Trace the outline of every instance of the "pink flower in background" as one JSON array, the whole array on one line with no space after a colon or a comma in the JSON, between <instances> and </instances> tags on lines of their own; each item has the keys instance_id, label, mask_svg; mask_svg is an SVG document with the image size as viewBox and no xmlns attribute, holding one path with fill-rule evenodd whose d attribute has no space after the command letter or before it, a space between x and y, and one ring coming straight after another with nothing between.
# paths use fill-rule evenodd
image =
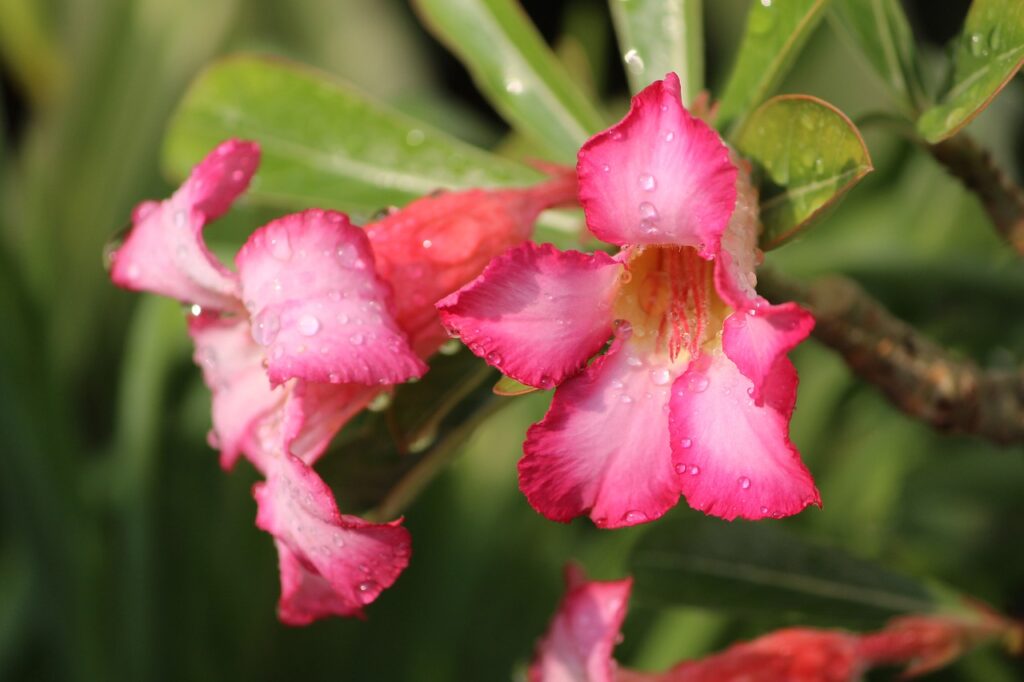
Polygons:
<instances>
[{"instance_id":1,"label":"pink flower in background","mask_svg":"<svg viewBox=\"0 0 1024 682\"><path fill-rule=\"evenodd\" d=\"M274 535L280 556L282 591L279 614L283 621L300 625L327 614L357 615L402 573L410 554L409 532L395 524L371 524L339 512L329 489L311 468L340 428L382 391L425 373L425 360L445 338L432 303L476 276L494 255L528 237L538 213L549 205L572 201L576 179L566 176L524 190L474 191L424 198L362 231L340 213L313 209L279 218L254 232L236 255L237 274L221 264L205 246L202 228L225 211L248 184L259 162L256 144L232 140L212 151L169 200L143 203L134 211L132 231L113 257L111 279L122 287L168 295L190 305L189 329L196 345L195 358L212 393L213 429L209 438L227 469L243 453L268 479L253 489L259 508L256 525ZM397 302L393 290L406 293Z\"/></svg>"},{"instance_id":2,"label":"pink flower in background","mask_svg":"<svg viewBox=\"0 0 1024 682\"><path fill-rule=\"evenodd\" d=\"M678 78L672 74L639 93L622 122L588 140L578 155L579 196L590 229L599 239L622 248L617 254L565 252L528 243L499 256L474 282L437 304L445 325L477 354L510 377L537 388L557 388L547 416L529 430L519 468L521 488L532 505L546 517L563 522L586 512L601 527L629 526L661 517L683 494L692 507L726 519L782 517L821 500L787 433L796 395L797 375L785 354L809 334L814 320L794 303L771 305L754 291L757 250L756 193L717 133L681 106ZM611 348L600 354L611 336Z\"/></svg>"},{"instance_id":3,"label":"pink flower in background","mask_svg":"<svg viewBox=\"0 0 1024 682\"><path fill-rule=\"evenodd\" d=\"M962 618L938 616L910 616L894 619L882 630L865 634L807 628L789 628L772 632L751 641L737 644L704 659L683 661L663 673L646 673L619 667L611 653L619 640L633 580L588 581L580 568L571 565L566 569L567 589L546 634L538 643L529 671L530 682L856 682L872 667L906 664L905 676L912 676L939 669L979 644L1004 637L1019 636L1019 626L978 605Z\"/></svg>"}]
</instances>

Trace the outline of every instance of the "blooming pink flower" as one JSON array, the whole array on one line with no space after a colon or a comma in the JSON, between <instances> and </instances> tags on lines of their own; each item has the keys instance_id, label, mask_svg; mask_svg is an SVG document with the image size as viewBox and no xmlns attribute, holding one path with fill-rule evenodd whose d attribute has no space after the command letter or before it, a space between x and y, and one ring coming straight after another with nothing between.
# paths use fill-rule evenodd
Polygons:
<instances>
[{"instance_id":1,"label":"blooming pink flower","mask_svg":"<svg viewBox=\"0 0 1024 682\"><path fill-rule=\"evenodd\" d=\"M171 199L141 204L134 212L132 232L114 255L110 276L118 286L171 296L191 305L189 328L196 345L195 357L213 394L211 444L220 450L222 466L229 469L242 453L268 478L253 489L259 507L257 525L274 535L280 556L282 591L279 613L283 621L298 625L328 614L355 615L396 579L409 560L409 533L395 524L374 525L340 514L328 488L310 468L340 428L380 392L424 373L426 359L445 338L432 303L476 276L494 255L528 237L540 210L571 199L576 179L564 176L528 189L453 193L421 199L362 231L339 212L314 210L283 216L254 232L236 255L237 274L220 263L206 247L201 234L206 224L223 213L248 184L258 164L259 150L254 143L228 140L208 155ZM415 292L395 302L393 289Z\"/></svg>"},{"instance_id":2,"label":"blooming pink flower","mask_svg":"<svg viewBox=\"0 0 1024 682\"><path fill-rule=\"evenodd\" d=\"M529 682L855 682L873 667L907 663L907 677L939 669L978 644L1000 638L1019 636L1021 627L979 606L967 617L913 616L895 619L880 631L865 634L807 628L782 629L699 660L683 661L664 673L645 673L619 667L611 655L615 644L620 640L632 579L605 582L588 581L579 567L567 568L567 592L551 622L547 634L539 641L529 672Z\"/></svg>"},{"instance_id":3,"label":"blooming pink flower","mask_svg":"<svg viewBox=\"0 0 1024 682\"><path fill-rule=\"evenodd\" d=\"M796 397L797 375L785 354L810 333L814 319L792 302L773 306L756 294L757 235L756 192L718 135L681 105L678 78L671 74L638 94L623 121L588 140L578 154L579 195L590 230L599 238L622 249L617 254L562 252L550 246L522 245L497 258L475 281L437 304L445 325L475 352L511 378L538 388L558 387L546 417L529 430L519 468L520 484L530 503L545 516L562 522L587 512L599 527L627 526L658 518L684 495L692 507L726 519L777 517L793 514L821 499L787 432ZM612 336L611 348L589 363Z\"/></svg>"}]
</instances>

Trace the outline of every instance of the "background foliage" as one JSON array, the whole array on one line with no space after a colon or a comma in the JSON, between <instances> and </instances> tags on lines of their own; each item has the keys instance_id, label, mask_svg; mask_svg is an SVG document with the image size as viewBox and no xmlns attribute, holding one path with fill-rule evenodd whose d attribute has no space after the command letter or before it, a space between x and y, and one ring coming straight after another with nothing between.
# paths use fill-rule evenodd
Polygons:
<instances>
[{"instance_id":1,"label":"background foliage","mask_svg":"<svg viewBox=\"0 0 1024 682\"><path fill-rule=\"evenodd\" d=\"M812 340L794 354L802 380L793 434L821 488L825 509L754 527L707 520L682 505L652 527L602 533L583 522L561 527L534 514L516 488L515 465L525 427L544 413L546 394L514 398L492 417L491 376L466 352L439 359L454 376L470 376L448 415L418 415L414 395L395 400L406 443L433 443L411 483L384 501L406 514L415 549L412 567L369 611L369 622L331 620L303 629L284 628L273 617L278 588L273 543L255 527L249 468L223 475L205 441L210 409L176 304L117 291L106 280L100 254L139 199L164 196L192 161L220 138L183 115L165 141L165 131L186 87L213 58L242 50L285 56L334 74L399 114L338 107L350 130L305 127L322 141L365 140L354 153L392 165L376 141L408 131L408 115L430 124L410 140L448 158L406 185L408 197L438 184L520 182L532 174L516 161L484 157L448 138L483 146L511 159L537 154L568 161L585 131L551 129L528 137L529 106L564 110L597 126L624 113L628 92L607 7L588 0L523 3L568 72L576 95L534 102L505 98L509 84L463 70L399 0L214 0L0 0L0 55L2 71L0 174L0 677L12 679L505 679L522 669L561 592L561 565L575 556L599 579L637 571L638 590L617 657L623 664L653 669L795 621L866 628L892 612L948 602L950 590L977 597L1018 618L1024 614L1024 451L940 434L898 412L872 387L854 379L838 357ZM988 367L1011 366L1024 356L1024 267L993 231L979 202L927 155L875 118L861 126L876 169L812 230L768 257L773 268L795 277L844 272L933 338ZM883 79L834 23L849 1L812 30L777 92L816 94L855 119L878 110L923 112L921 92L937 92L967 3L907 3L921 74L912 70L906 39ZM216 232L226 250L269 217L306 203L340 206L363 218L395 199L358 186L358 174L243 205ZM709 87L739 113L745 91L724 88L745 28L746 1L705 2L705 54L684 56L691 74L703 58ZM1019 182L1024 171L1024 91L1018 78L967 128ZM348 429L322 468L344 505L367 506L380 500L371 490L375 416ZM738 584L707 565L771 564L788 545L804 562L782 566L785 575L823 571L843 586L838 601L821 603L796 586ZM988 649L969 656L935 680L1020 680L1024 667ZM543 236L564 240L574 217L554 215ZM953 84L976 56L955 40ZM665 545L694 560L668 568L653 559ZM949 112L921 117L918 129L930 137L951 118ZM298 117L305 93L264 104ZM471 85L473 77L512 123L512 133ZM859 581L889 596L866 601L848 588ZM618 13L613 21L643 32L642 19ZM392 446L383 465L406 466ZM499 21L498 30L526 32L525 25Z\"/></svg>"}]
</instances>

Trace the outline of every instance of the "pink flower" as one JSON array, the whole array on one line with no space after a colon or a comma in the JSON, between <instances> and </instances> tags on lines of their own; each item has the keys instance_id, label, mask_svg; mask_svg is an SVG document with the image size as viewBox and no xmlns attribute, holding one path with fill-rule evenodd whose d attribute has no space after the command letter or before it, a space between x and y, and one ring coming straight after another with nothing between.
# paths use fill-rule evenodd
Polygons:
<instances>
[{"instance_id":1,"label":"pink flower","mask_svg":"<svg viewBox=\"0 0 1024 682\"><path fill-rule=\"evenodd\" d=\"M258 164L259 150L254 143L231 140L210 153L175 194L163 202L145 202L134 211L132 231L113 257L111 277L118 286L172 296L191 306L189 328L196 345L195 357L212 392L213 425L210 440L228 469L243 453L268 479L254 488L259 510L256 525L274 535L281 559L282 592L279 613L283 621L299 625L328 614L357 615L405 568L410 553L408 532L395 524L374 525L340 514L328 488L311 468L340 428L379 393L426 372L425 360L443 340L443 331L432 303L473 278L495 254L529 237L536 215L549 205L570 200L576 183L566 176L525 190L474 191L421 199L363 231L338 212L314 210L284 216L255 231L235 256L237 273L226 268L206 247L201 233L206 223L221 215L247 186ZM414 293L395 302L394 289Z\"/></svg>"},{"instance_id":2,"label":"pink flower","mask_svg":"<svg viewBox=\"0 0 1024 682\"><path fill-rule=\"evenodd\" d=\"M880 631L865 634L807 628L789 628L770 633L699 660L682 661L664 673L645 673L618 667L611 653L620 638L632 581L628 579L606 582L588 581L580 568L571 565L567 570L567 592L551 622L547 634L538 643L529 674L530 682L855 682L873 667L906 663L906 677L939 669L982 642L1020 637L1021 626L978 606L962 618L938 616L911 616L895 619Z\"/></svg>"},{"instance_id":3,"label":"pink flower","mask_svg":"<svg viewBox=\"0 0 1024 682\"><path fill-rule=\"evenodd\" d=\"M445 325L480 356L512 378L538 388L558 387L546 417L529 430L519 468L520 484L530 503L543 515L562 522L587 512L598 526L610 528L637 524L660 517L684 495L691 506L724 519L782 517L821 500L787 433L798 380L786 353L809 334L814 319L793 303L771 305L754 291L757 248L756 192L720 137L681 105L678 78L671 74L637 94L625 119L589 140L578 154L579 197L592 233L619 248L618 254L565 252L531 243L513 249L493 261L477 280L437 304ZM614 340L605 354L599 355L610 336Z\"/></svg>"}]
</instances>

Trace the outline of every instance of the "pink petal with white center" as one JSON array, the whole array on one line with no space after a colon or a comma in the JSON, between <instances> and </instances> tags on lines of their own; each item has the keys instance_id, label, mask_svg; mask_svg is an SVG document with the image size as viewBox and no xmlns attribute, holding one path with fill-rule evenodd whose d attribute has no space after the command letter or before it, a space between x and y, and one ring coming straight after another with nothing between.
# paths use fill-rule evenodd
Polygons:
<instances>
[{"instance_id":1,"label":"pink petal with white center","mask_svg":"<svg viewBox=\"0 0 1024 682\"><path fill-rule=\"evenodd\" d=\"M255 231L236 256L244 301L252 316L253 338L266 349L269 377L275 385L294 377L321 383L397 384L422 375L427 366L411 352L406 336L391 317L391 290L375 273L373 256L365 234L342 214L314 209L282 217Z\"/></svg>"},{"instance_id":2,"label":"pink petal with white center","mask_svg":"<svg viewBox=\"0 0 1024 682\"><path fill-rule=\"evenodd\" d=\"M599 239L622 246L629 244L669 244L695 246L706 259L716 253L736 200L736 168L730 160L728 149L714 130L690 114L681 103L678 77L670 72L664 80L654 82L634 97L630 111L620 123L594 136L584 144L578 155L579 197L585 211L588 227Z\"/></svg>"},{"instance_id":3,"label":"pink petal with white center","mask_svg":"<svg viewBox=\"0 0 1024 682\"><path fill-rule=\"evenodd\" d=\"M616 678L616 664L612 658L612 651L619 637L632 585L632 578L608 582L588 581L580 568L570 564L566 569L567 592L544 638L538 643L536 656L530 667L529 682L613 682Z\"/></svg>"},{"instance_id":4,"label":"pink petal with white center","mask_svg":"<svg viewBox=\"0 0 1024 682\"><path fill-rule=\"evenodd\" d=\"M259 162L259 148L255 143L230 140L221 144L195 168L189 178L171 198L162 202L143 202L133 211L133 227L124 242L113 255L111 277L115 284L128 289L150 291L215 310L235 310L241 307L237 299L238 285L235 275L216 259L206 246L201 234L205 224L222 214L247 186Z\"/></svg>"},{"instance_id":5,"label":"pink petal with white center","mask_svg":"<svg viewBox=\"0 0 1024 682\"><path fill-rule=\"evenodd\" d=\"M612 305L624 266L603 253L585 254L574 251L561 252L549 244L526 243L493 260L476 281L438 302L437 308L447 329L462 340L473 352L507 375L525 384L545 389L561 383L568 376L578 373L590 358L604 346L612 333Z\"/></svg>"},{"instance_id":6,"label":"pink petal with white center","mask_svg":"<svg viewBox=\"0 0 1024 682\"><path fill-rule=\"evenodd\" d=\"M360 384L321 384L296 380L284 408L284 421L282 431L282 441L286 450L311 465L316 462L341 428L372 401L381 391L380 386L368 386Z\"/></svg>"},{"instance_id":7,"label":"pink petal with white center","mask_svg":"<svg viewBox=\"0 0 1024 682\"><path fill-rule=\"evenodd\" d=\"M583 373L569 379L557 389L545 419L529 428L519 469L520 487L533 507L549 519L564 522L587 512L598 527L611 528L635 525L658 518L678 502L679 493L677 477L673 469L667 415L672 382L679 370L666 364L646 362L629 341L618 338L608 353L596 359Z\"/></svg>"},{"instance_id":8,"label":"pink petal with white center","mask_svg":"<svg viewBox=\"0 0 1024 682\"><path fill-rule=\"evenodd\" d=\"M753 383L722 353L697 357L673 385L669 419L674 462L680 489L691 507L728 520L739 517L748 519L775 518L796 514L811 504L821 505L819 494L789 437L789 422L795 402L797 382L796 370L787 358L780 358L764 383L764 404L759 406L753 399Z\"/></svg>"},{"instance_id":9,"label":"pink petal with white center","mask_svg":"<svg viewBox=\"0 0 1024 682\"><path fill-rule=\"evenodd\" d=\"M189 317L189 331L195 343L194 361L202 368L205 383L211 389L213 430L210 435L211 446L220 449L222 468L231 469L240 453L245 453L259 469L263 469L263 452L258 433L259 422L279 408L285 399L285 390L272 388L262 365L263 357L262 349L252 341L248 323L246 319L221 317L205 313Z\"/></svg>"},{"instance_id":10,"label":"pink petal with white center","mask_svg":"<svg viewBox=\"0 0 1024 682\"><path fill-rule=\"evenodd\" d=\"M282 592L279 608L279 617L288 624L301 625L327 615L363 616L363 607L373 602L383 590L392 585L407 565L411 551L409 532L399 525L400 520L387 524L371 524L357 517L340 514L330 490L314 471L294 456L281 455L270 468L266 482L256 484L252 490L258 505L256 526L274 535L280 551Z\"/></svg>"},{"instance_id":11,"label":"pink petal with white center","mask_svg":"<svg viewBox=\"0 0 1024 682\"><path fill-rule=\"evenodd\" d=\"M756 306L744 311L736 311L724 321L722 341L724 352L744 375L753 382L753 397L758 406L764 403L765 384L780 359L809 335L814 326L814 317L795 303L786 303L778 305L770 305L763 299L758 299Z\"/></svg>"}]
</instances>

